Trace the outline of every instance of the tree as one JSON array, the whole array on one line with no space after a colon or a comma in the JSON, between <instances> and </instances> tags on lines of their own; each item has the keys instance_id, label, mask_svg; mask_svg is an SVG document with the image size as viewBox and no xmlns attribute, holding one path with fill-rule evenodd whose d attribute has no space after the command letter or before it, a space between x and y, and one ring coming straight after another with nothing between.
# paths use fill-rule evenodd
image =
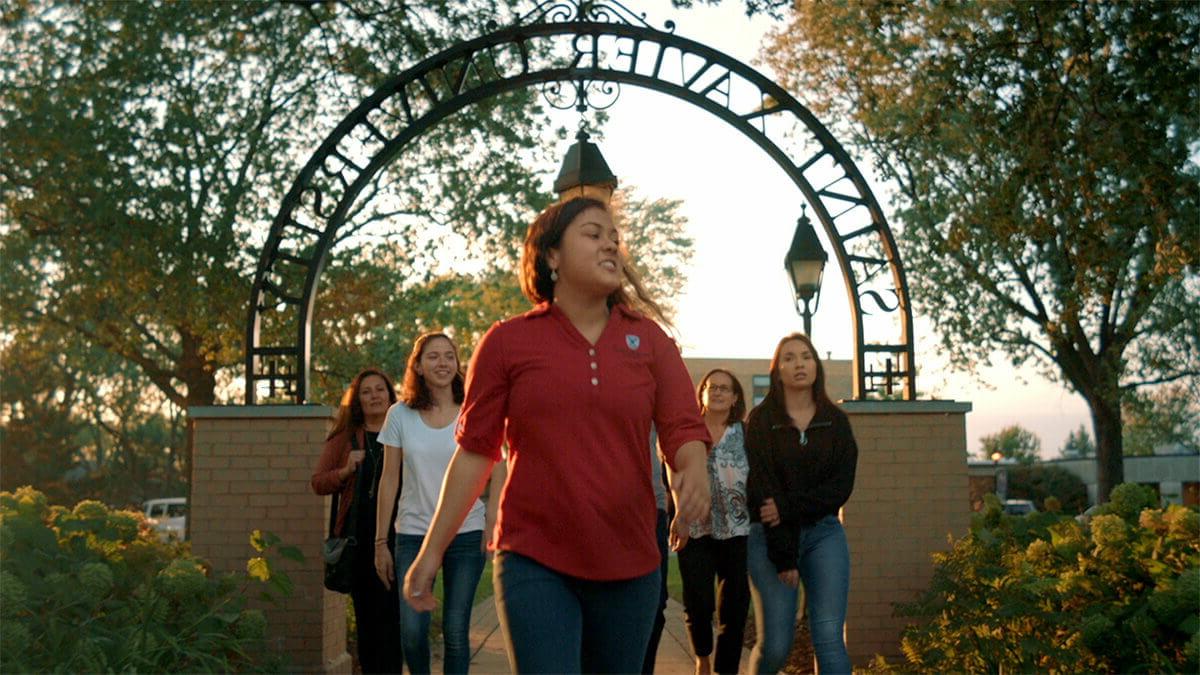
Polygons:
<instances>
[{"instance_id":1,"label":"tree","mask_svg":"<svg viewBox=\"0 0 1200 675\"><path fill-rule=\"evenodd\" d=\"M1081 478L1067 469L1051 464L1029 464L1008 469L1007 497L1014 499L1028 499L1034 502L1040 509L1048 511L1052 509L1047 504L1047 499L1053 497L1058 503L1057 508L1068 514L1081 514L1089 505L1087 486Z\"/></svg>"},{"instance_id":2,"label":"tree","mask_svg":"<svg viewBox=\"0 0 1200 675\"><path fill-rule=\"evenodd\" d=\"M1178 446L1185 451L1200 452L1200 407L1195 396L1184 387L1167 385L1147 392L1137 392L1123 400L1122 413L1125 421L1123 446L1126 456L1154 454L1156 448L1164 446Z\"/></svg>"},{"instance_id":3,"label":"tree","mask_svg":"<svg viewBox=\"0 0 1200 675\"><path fill-rule=\"evenodd\" d=\"M1030 464L1038 460L1041 447L1040 439L1032 432L1016 424L1005 427L996 433L980 438L980 455L982 459L992 460L994 454L998 452L1002 458L1016 460L1023 464Z\"/></svg>"},{"instance_id":4,"label":"tree","mask_svg":"<svg viewBox=\"0 0 1200 675\"><path fill-rule=\"evenodd\" d=\"M173 453L187 440L178 421L182 410L236 396L234 369L239 367L256 231L264 228L302 162L337 119L388 76L498 14L501 2L384 4L368 0L357 2L71 3L46 0L16 4L0 16L0 120L0 252L1 320L14 337L53 336L44 358L71 360L59 368L46 361L40 368L84 375L98 394L156 389L168 403ZM502 227L529 199L536 181L520 158L539 155L542 139L552 139L525 104L534 95L518 92L459 115L425 137L406 159L424 168L422 179L399 182L396 173L384 173L367 191L343 236L398 215L445 221L461 215L464 204L487 210ZM81 404L77 386L43 380L42 401L71 402L68 418L94 427L104 421L126 441L139 433L96 418ZM65 434L40 449L59 448L78 448L77 440ZM461 146L490 133L488 144L478 152L462 153ZM88 365L94 354L110 356L103 373ZM26 406L3 419L6 430L24 418ZM382 193L391 199L386 206L371 198Z\"/></svg>"},{"instance_id":5,"label":"tree","mask_svg":"<svg viewBox=\"0 0 1200 675\"><path fill-rule=\"evenodd\" d=\"M397 272L412 265L407 248L387 240L341 250L327 267L317 304L313 367L314 400L333 404L355 373L365 366L375 365L399 379L416 335L431 330L444 330L457 340L464 363L469 358L474 346L493 323L530 308L517 283L517 263L524 231L513 230L495 243L495 249L509 253L492 257L481 271L474 273L451 271L411 278ZM618 191L612 202L628 248L639 255L632 263L638 266L648 291L670 313L682 291L685 269L692 255L692 240L685 234L686 219L679 214L680 201L642 198L632 186ZM546 205L552 198L547 194L542 199Z\"/></svg>"},{"instance_id":6,"label":"tree","mask_svg":"<svg viewBox=\"0 0 1200 675\"><path fill-rule=\"evenodd\" d=\"M1195 379L1200 372L1200 316L1194 305L1200 286L1195 214L1200 210L1200 171L1192 160L1200 131L1200 6L1193 3L982 2L938 3L927 1L910 3L797 3L790 24L775 33L763 55L789 88L875 162L880 175L895 186L900 239L914 296L941 329L942 343L954 364L967 369L1001 351L1015 366L1030 361L1078 392L1089 405L1097 448L1099 499L1123 478L1121 401L1140 385Z\"/></svg>"},{"instance_id":7,"label":"tree","mask_svg":"<svg viewBox=\"0 0 1200 675\"><path fill-rule=\"evenodd\" d=\"M1061 457L1065 459L1074 459L1095 457L1095 446L1083 424L1077 429L1069 434L1063 446L1060 450Z\"/></svg>"},{"instance_id":8,"label":"tree","mask_svg":"<svg viewBox=\"0 0 1200 675\"><path fill-rule=\"evenodd\" d=\"M181 416L186 408L238 399L247 299L261 236L302 164L338 120L392 75L507 12L509 0L389 3L376 0L260 2L88 3L29 0L0 13L0 256L0 323L4 324L5 406L0 412L5 485L23 475L43 486L82 465L103 484L62 486L61 499L95 497L121 503L188 475L190 451ZM535 88L476 103L422 134L365 189L340 230L318 296L313 375L324 402L370 361L402 366L413 326L484 328L512 305L502 273L532 213L549 199L535 166L550 164L561 140L541 113ZM451 236L468 242L477 259L501 261L468 274L438 268L437 261ZM36 377L9 387L10 361ZM395 122L376 120L383 133L396 132Z\"/></svg>"}]
</instances>

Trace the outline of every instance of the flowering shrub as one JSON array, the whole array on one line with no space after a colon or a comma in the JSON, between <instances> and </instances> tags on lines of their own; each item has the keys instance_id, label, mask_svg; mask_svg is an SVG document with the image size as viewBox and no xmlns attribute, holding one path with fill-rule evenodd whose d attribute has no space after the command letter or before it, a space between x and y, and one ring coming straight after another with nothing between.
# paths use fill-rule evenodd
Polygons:
<instances>
[{"instance_id":1,"label":"flowering shrub","mask_svg":"<svg viewBox=\"0 0 1200 675\"><path fill-rule=\"evenodd\" d=\"M976 515L969 534L954 543L951 551L934 555L936 566L931 588L915 602L897 607L899 614L924 619L904 632L902 646L908 669L932 672L1200 672L1200 513L1178 505L1159 508L1153 491L1128 483L1113 489L1111 500L1087 523L1056 513L1040 513L1022 517L1006 516L994 496L989 496L983 513Z\"/></svg>"},{"instance_id":2,"label":"flowering shrub","mask_svg":"<svg viewBox=\"0 0 1200 675\"><path fill-rule=\"evenodd\" d=\"M69 672L171 672L280 670L282 659L269 654L264 641L266 622L262 611L246 608L245 598L256 590L268 597L290 593L290 581L283 572L272 571L268 556L274 553L293 559L302 557L297 549L281 546L274 536L255 532L250 543L262 554L252 560L256 574L213 576L206 564L190 555L187 543L160 542L137 513L111 510L97 501L82 501L71 510L48 504L45 495L27 486L12 493L0 491L0 623L0 672L60 671Z\"/></svg>"}]
</instances>

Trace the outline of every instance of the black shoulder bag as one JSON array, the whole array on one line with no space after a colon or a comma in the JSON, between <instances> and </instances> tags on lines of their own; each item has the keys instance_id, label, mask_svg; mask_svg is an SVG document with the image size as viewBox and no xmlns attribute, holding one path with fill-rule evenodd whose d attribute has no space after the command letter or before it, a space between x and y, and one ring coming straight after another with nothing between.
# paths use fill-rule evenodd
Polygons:
<instances>
[{"instance_id":1,"label":"black shoulder bag","mask_svg":"<svg viewBox=\"0 0 1200 675\"><path fill-rule=\"evenodd\" d=\"M358 543L353 533L357 525L356 515L358 499L352 499L345 522L346 526L343 530L343 536L334 536L340 491L334 493L331 503L328 534L323 546L324 570L324 586L329 590L341 593L350 593L352 584L353 565ZM352 433L350 438L352 451L357 449L357 433ZM356 488L361 479L361 463L356 476Z\"/></svg>"}]
</instances>

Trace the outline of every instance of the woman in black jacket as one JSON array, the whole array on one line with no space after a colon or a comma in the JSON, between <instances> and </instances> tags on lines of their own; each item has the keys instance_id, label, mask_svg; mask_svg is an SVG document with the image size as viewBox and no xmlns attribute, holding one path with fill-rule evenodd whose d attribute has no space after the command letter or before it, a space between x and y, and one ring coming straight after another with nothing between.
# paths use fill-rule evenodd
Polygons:
<instances>
[{"instance_id":1,"label":"woman in black jacket","mask_svg":"<svg viewBox=\"0 0 1200 675\"><path fill-rule=\"evenodd\" d=\"M816 351L808 337L798 333L784 337L776 348L770 367L770 389L765 399L748 416L746 446L749 468L747 492L752 523L748 540L748 563L758 638L749 662L752 673L775 673L784 666L793 642L799 583L803 581L814 650L821 675L852 672L843 637L849 585L849 552L838 512L852 492L858 451L847 417L825 393L825 372Z\"/></svg>"}]
</instances>

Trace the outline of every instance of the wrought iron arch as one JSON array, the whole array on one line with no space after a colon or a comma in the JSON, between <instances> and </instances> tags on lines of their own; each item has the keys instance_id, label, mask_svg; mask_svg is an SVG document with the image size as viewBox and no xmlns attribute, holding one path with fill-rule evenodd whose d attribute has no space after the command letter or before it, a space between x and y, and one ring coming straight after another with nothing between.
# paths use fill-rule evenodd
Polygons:
<instances>
[{"instance_id":1,"label":"wrought iron arch","mask_svg":"<svg viewBox=\"0 0 1200 675\"><path fill-rule=\"evenodd\" d=\"M253 282L246 336L246 403L252 405L264 398L308 402L312 319L318 281L336 233L367 182L422 133L462 108L514 89L542 85L560 93L563 82L574 86L577 105L598 105L588 97L610 94L622 84L648 88L688 102L717 116L752 140L788 174L816 213L833 248L846 285L854 324L853 398L860 399L881 391L891 396L896 381L904 398L915 398L915 368L911 308L904 271L895 241L881 208L850 156L814 115L777 84L741 62L703 44L675 35L671 21L662 32L613 1L546 2L515 24L450 47L390 79L343 119L307 162L284 199L263 248ZM873 312L894 317L894 334L865 339L864 316ZM798 121L808 133L804 139L786 136Z\"/></svg>"}]
</instances>

